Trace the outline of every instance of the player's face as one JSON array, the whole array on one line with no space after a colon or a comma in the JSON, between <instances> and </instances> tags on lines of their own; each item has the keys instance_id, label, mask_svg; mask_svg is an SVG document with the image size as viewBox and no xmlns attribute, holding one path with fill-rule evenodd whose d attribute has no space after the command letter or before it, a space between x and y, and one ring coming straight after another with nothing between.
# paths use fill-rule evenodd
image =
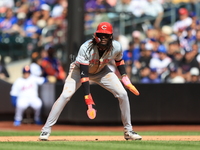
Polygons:
<instances>
[{"instance_id":1,"label":"player's face","mask_svg":"<svg viewBox=\"0 0 200 150\"><path fill-rule=\"evenodd\" d=\"M25 79L29 77L30 75L31 74L27 72L23 74L23 76Z\"/></svg>"},{"instance_id":2,"label":"player's face","mask_svg":"<svg viewBox=\"0 0 200 150\"><path fill-rule=\"evenodd\" d=\"M103 45L107 45L109 40L113 37L112 36L111 34L97 33L97 37L101 39L100 43L99 44Z\"/></svg>"}]
</instances>

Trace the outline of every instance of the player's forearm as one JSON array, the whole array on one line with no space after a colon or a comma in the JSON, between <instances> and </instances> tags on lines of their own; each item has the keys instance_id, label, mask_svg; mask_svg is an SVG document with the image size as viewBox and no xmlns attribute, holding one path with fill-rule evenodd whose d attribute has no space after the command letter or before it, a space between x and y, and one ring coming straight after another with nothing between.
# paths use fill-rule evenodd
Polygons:
<instances>
[{"instance_id":1,"label":"player's forearm","mask_svg":"<svg viewBox=\"0 0 200 150\"><path fill-rule=\"evenodd\" d=\"M81 65L80 63L80 68L81 82L84 90L84 94L87 95L89 95L90 91L89 78L88 72L89 68L89 66L87 65Z\"/></svg>"},{"instance_id":2,"label":"player's forearm","mask_svg":"<svg viewBox=\"0 0 200 150\"><path fill-rule=\"evenodd\" d=\"M115 61L117 67L119 72L120 72L121 76L122 75L128 74L126 72L124 60L121 59L120 61Z\"/></svg>"},{"instance_id":3,"label":"player's forearm","mask_svg":"<svg viewBox=\"0 0 200 150\"><path fill-rule=\"evenodd\" d=\"M88 105L90 104L94 104L94 103L91 97L90 90L89 77L88 73L89 67L88 65L84 65L80 64L80 68L81 82L83 87L85 98L84 96L86 104Z\"/></svg>"},{"instance_id":4,"label":"player's forearm","mask_svg":"<svg viewBox=\"0 0 200 150\"><path fill-rule=\"evenodd\" d=\"M122 60L118 61L114 61L116 62L116 65L122 77L121 80L124 85L132 92L136 95L139 95L140 94L138 90L136 89L134 85L133 86L129 78L126 73L124 61Z\"/></svg>"}]
</instances>

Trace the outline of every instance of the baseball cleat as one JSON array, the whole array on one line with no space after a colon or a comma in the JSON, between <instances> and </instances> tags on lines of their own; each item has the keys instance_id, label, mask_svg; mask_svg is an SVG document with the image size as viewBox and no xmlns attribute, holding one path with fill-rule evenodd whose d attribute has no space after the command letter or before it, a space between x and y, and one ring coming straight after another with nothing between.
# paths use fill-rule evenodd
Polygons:
<instances>
[{"instance_id":1,"label":"baseball cleat","mask_svg":"<svg viewBox=\"0 0 200 150\"><path fill-rule=\"evenodd\" d=\"M135 132L133 131L129 131L125 130L124 134L124 138L127 140L140 140L143 138Z\"/></svg>"},{"instance_id":2,"label":"baseball cleat","mask_svg":"<svg viewBox=\"0 0 200 150\"><path fill-rule=\"evenodd\" d=\"M48 132L41 132L40 137L39 135L39 140L46 141L47 141L49 136L50 136L50 133Z\"/></svg>"},{"instance_id":3,"label":"baseball cleat","mask_svg":"<svg viewBox=\"0 0 200 150\"><path fill-rule=\"evenodd\" d=\"M19 121L15 120L13 124L15 126L20 126L21 125L21 121Z\"/></svg>"}]
</instances>

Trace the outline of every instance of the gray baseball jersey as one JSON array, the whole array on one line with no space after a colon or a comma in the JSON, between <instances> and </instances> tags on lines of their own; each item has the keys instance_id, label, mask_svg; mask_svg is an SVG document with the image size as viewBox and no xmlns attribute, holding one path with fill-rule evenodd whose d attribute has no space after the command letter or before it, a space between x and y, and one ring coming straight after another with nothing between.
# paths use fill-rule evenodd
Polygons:
<instances>
[{"instance_id":1,"label":"gray baseball jersey","mask_svg":"<svg viewBox=\"0 0 200 150\"><path fill-rule=\"evenodd\" d=\"M80 48L77 56L75 62L74 62L70 65L70 69L68 77L67 77L64 85L63 90L60 96L56 101L53 106L45 124L43 128L42 127L42 132L51 132L51 126L53 126L56 122L60 114L67 103L75 92L81 85L80 78L81 78L79 65L82 64L89 65L89 79L94 82L98 84L112 93L119 101L119 105L121 112L122 120L124 127L125 130L133 131L132 130L129 101L127 93L122 84L114 72L111 71L107 65L110 61L115 60L121 60L122 56L122 49L120 43L116 41L113 41L113 47L112 51L108 52L105 52L101 58L99 58L99 55L97 47L94 47L89 53L88 49L90 40L82 44Z\"/></svg>"}]
</instances>

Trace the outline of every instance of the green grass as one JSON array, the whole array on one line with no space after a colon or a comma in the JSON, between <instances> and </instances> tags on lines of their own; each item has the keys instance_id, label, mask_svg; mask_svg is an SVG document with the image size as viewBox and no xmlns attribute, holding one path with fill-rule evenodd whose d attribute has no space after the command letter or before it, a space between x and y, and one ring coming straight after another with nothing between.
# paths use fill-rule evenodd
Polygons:
<instances>
[{"instance_id":1,"label":"green grass","mask_svg":"<svg viewBox=\"0 0 200 150\"><path fill-rule=\"evenodd\" d=\"M96 131L55 131L53 130L51 134L51 135L56 136L78 136L85 135L83 136L92 135L109 135L118 136L123 135L123 132L121 131L102 131L104 132ZM200 131L140 131L142 132L137 132L138 134L143 135L195 135L200 136ZM39 136L40 132L41 131L0 131L0 136Z\"/></svg>"},{"instance_id":2,"label":"green grass","mask_svg":"<svg viewBox=\"0 0 200 150\"><path fill-rule=\"evenodd\" d=\"M38 141L36 142L0 142L0 150L199 150L200 146L200 142L198 141ZM52 136L67 136L80 135L78 136L87 135L120 135L124 136L122 132L109 132L87 131L52 131ZM152 132L154 131L149 132L145 131L146 132L137 132L141 135L175 135L173 136L182 135L199 135L200 137L200 131L198 132L188 132L190 131L184 132L185 131L175 132ZM0 136L39 136L40 131L0 131Z\"/></svg>"},{"instance_id":3,"label":"green grass","mask_svg":"<svg viewBox=\"0 0 200 150\"><path fill-rule=\"evenodd\" d=\"M52 142L46 141L47 142L41 141L43 142L0 142L0 149L3 150L198 150L200 146L200 142L196 142L192 141L191 142L175 141L92 141L87 141L81 142L73 141L75 142L69 141L50 141Z\"/></svg>"}]
</instances>

